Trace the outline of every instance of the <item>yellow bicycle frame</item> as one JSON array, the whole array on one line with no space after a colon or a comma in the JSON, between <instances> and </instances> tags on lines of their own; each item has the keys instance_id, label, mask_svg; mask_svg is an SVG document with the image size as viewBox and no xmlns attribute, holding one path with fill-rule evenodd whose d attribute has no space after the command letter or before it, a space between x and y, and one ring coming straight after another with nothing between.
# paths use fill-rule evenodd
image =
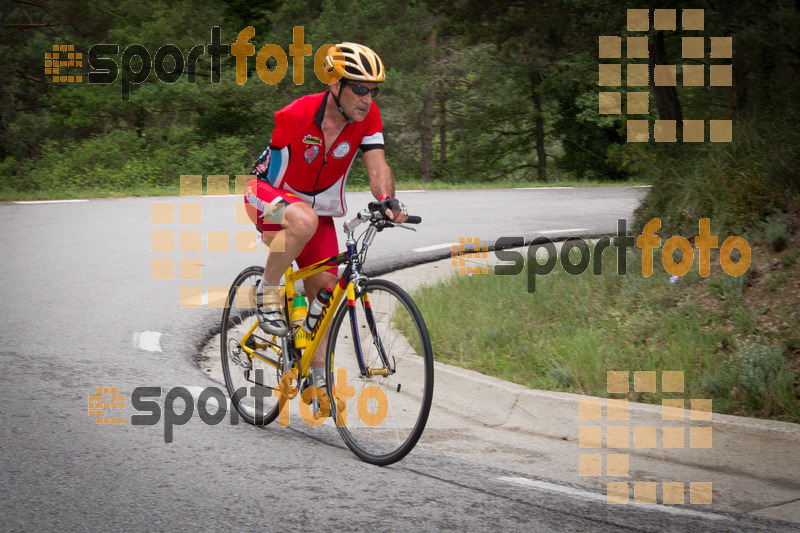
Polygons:
<instances>
[{"instance_id":1,"label":"yellow bicycle frame","mask_svg":"<svg viewBox=\"0 0 800 533\"><path fill-rule=\"evenodd\" d=\"M331 301L320 323L303 352L300 363L299 377L307 377L309 373L309 366L319 345L333 318L334 312L338 307L346 294L349 301L355 301L355 293L353 283L340 277L334 287ZM285 293L287 301L287 316L292 316L292 308L293 300L296 295L295 282L309 277L326 270L339 263L338 259L341 255L325 259L296 271L289 267L285 273ZM276 362L266 358L244 345L258 326L258 322L255 323L239 342L242 350L252 357L256 357L277 368ZM313 299L313 294L308 296ZM342 287L346 280L346 286ZM271 347L277 352L277 348ZM290 335L294 333L290 331Z\"/></svg>"}]
</instances>

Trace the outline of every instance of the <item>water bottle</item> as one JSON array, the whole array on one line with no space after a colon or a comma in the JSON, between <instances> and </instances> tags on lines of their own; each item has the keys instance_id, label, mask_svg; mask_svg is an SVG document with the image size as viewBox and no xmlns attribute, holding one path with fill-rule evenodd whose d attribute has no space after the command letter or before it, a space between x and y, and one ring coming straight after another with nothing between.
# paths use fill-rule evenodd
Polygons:
<instances>
[{"instance_id":1,"label":"water bottle","mask_svg":"<svg viewBox=\"0 0 800 533\"><path fill-rule=\"evenodd\" d=\"M295 336L295 347L299 349L305 348L307 344L307 338L306 334L300 326L304 323L307 313L307 301L303 295L297 295L292 301L291 318L292 324L298 326Z\"/></svg>"},{"instance_id":2,"label":"water bottle","mask_svg":"<svg viewBox=\"0 0 800 533\"><path fill-rule=\"evenodd\" d=\"M326 309L330 303L332 295L332 289L325 287L318 292L316 297L309 307L303 328L306 332L311 333L315 331Z\"/></svg>"}]
</instances>

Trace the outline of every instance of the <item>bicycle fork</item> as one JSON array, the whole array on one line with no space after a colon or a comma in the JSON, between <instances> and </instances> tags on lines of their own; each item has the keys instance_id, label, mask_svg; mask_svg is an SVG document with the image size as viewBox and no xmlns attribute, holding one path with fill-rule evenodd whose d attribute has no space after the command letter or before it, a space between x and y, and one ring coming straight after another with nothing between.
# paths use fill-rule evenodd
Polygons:
<instances>
[{"instance_id":1,"label":"bicycle fork","mask_svg":"<svg viewBox=\"0 0 800 533\"><path fill-rule=\"evenodd\" d=\"M357 360L361 374L370 379L373 375L387 376L395 373L395 367L390 363L381 339L378 334L377 323L374 316L368 293L365 291L359 298L363 307L372 342L381 358L384 367L375 369L367 366L364 361L363 352L361 348L360 336L357 325L355 294L354 286L351 282L347 289L347 301L351 328Z\"/></svg>"}]
</instances>

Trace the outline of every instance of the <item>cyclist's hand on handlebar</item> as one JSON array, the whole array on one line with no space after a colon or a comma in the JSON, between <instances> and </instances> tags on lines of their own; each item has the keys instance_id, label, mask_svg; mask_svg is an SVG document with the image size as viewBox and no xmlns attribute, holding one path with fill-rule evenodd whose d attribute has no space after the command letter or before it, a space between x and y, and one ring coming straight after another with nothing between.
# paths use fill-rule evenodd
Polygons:
<instances>
[{"instance_id":1,"label":"cyclist's hand on handlebar","mask_svg":"<svg viewBox=\"0 0 800 533\"><path fill-rule=\"evenodd\" d=\"M392 211L387 209L384 214L388 218L394 223L398 223L397 224L405 222L407 219L407 215L401 211Z\"/></svg>"},{"instance_id":2,"label":"cyclist's hand on handlebar","mask_svg":"<svg viewBox=\"0 0 800 533\"><path fill-rule=\"evenodd\" d=\"M344 224L348 231L350 231L363 221L370 221L372 225L380 231L384 228L402 224L402 227L408 227L404 224L420 224L423 219L419 216L408 215L407 211L404 205L396 200L388 197L384 197L379 201L371 201L368 205L368 209L362 212L354 219Z\"/></svg>"},{"instance_id":3,"label":"cyclist's hand on handlebar","mask_svg":"<svg viewBox=\"0 0 800 533\"><path fill-rule=\"evenodd\" d=\"M385 217L394 223L402 223L406 221L408 216L404 204L395 198L387 198L381 201L381 206Z\"/></svg>"}]
</instances>

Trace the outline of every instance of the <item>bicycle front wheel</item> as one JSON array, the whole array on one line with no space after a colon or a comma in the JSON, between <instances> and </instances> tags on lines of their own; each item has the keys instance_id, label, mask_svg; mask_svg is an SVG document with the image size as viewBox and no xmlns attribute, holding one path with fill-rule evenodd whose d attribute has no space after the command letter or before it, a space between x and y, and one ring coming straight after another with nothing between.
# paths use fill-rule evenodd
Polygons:
<instances>
[{"instance_id":1,"label":"bicycle front wheel","mask_svg":"<svg viewBox=\"0 0 800 533\"><path fill-rule=\"evenodd\" d=\"M263 267L254 266L246 269L239 274L230 289L226 306L222 315L220 337L221 361L226 387L232 402L242 419L251 424L262 426L268 424L277 416L279 407L277 399L273 396L273 390L278 386L282 369L282 354L286 349L285 342L280 338L265 334L258 326L255 311L255 292L258 281L263 275Z\"/></svg>"},{"instance_id":2,"label":"bicycle front wheel","mask_svg":"<svg viewBox=\"0 0 800 533\"><path fill-rule=\"evenodd\" d=\"M326 364L329 393L337 398L330 405L337 428L348 447L361 459L371 464L388 465L400 460L414 448L426 425L433 394L433 358L429 334L418 308L408 294L396 284L383 280L368 280L361 293L357 294L354 307L343 300L331 324ZM359 363L360 352L363 368Z\"/></svg>"}]
</instances>

